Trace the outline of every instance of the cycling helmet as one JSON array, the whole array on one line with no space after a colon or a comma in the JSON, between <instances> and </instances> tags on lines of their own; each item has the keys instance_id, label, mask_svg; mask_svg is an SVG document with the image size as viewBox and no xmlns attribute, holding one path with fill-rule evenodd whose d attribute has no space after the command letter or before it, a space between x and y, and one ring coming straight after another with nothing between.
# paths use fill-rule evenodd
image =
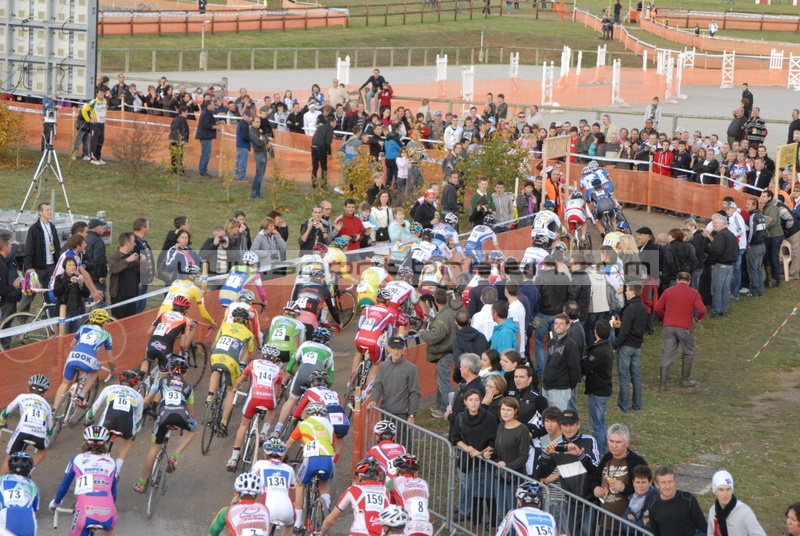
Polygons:
<instances>
[{"instance_id":1,"label":"cycling helmet","mask_svg":"<svg viewBox=\"0 0 800 536\"><path fill-rule=\"evenodd\" d=\"M438 248L436 248L432 253L429 259L430 262L442 262L446 261L446 259L442 251Z\"/></svg>"},{"instance_id":2,"label":"cycling helmet","mask_svg":"<svg viewBox=\"0 0 800 536\"><path fill-rule=\"evenodd\" d=\"M250 320L250 316L248 311L241 307L236 307L231 314L231 318L234 323L239 323L241 324L246 323Z\"/></svg>"},{"instance_id":3,"label":"cycling helmet","mask_svg":"<svg viewBox=\"0 0 800 536\"><path fill-rule=\"evenodd\" d=\"M8 466L11 473L24 476L28 476L33 469L34 465L32 456L25 452L17 452L12 454L11 454L8 462Z\"/></svg>"},{"instance_id":4,"label":"cycling helmet","mask_svg":"<svg viewBox=\"0 0 800 536\"><path fill-rule=\"evenodd\" d=\"M617 230L621 232L627 232L631 229L627 221L621 220L617 220Z\"/></svg>"},{"instance_id":5,"label":"cycling helmet","mask_svg":"<svg viewBox=\"0 0 800 536\"><path fill-rule=\"evenodd\" d=\"M391 299L392 295L392 294L389 290L385 289L379 289L376 294L376 299L381 299L385 301L389 301Z\"/></svg>"},{"instance_id":6,"label":"cycling helmet","mask_svg":"<svg viewBox=\"0 0 800 536\"><path fill-rule=\"evenodd\" d=\"M358 463L355 470L355 475L374 480L382 480L385 474L383 469L373 457L369 456Z\"/></svg>"},{"instance_id":7,"label":"cycling helmet","mask_svg":"<svg viewBox=\"0 0 800 536\"><path fill-rule=\"evenodd\" d=\"M502 262L506 259L505 258L504 254L500 251L493 251L489 252L488 257L490 262L498 263Z\"/></svg>"},{"instance_id":8,"label":"cycling helmet","mask_svg":"<svg viewBox=\"0 0 800 536\"><path fill-rule=\"evenodd\" d=\"M587 164L587 168L591 170L592 171L597 170L599 166L598 162L594 160L592 160Z\"/></svg>"},{"instance_id":9,"label":"cycling helmet","mask_svg":"<svg viewBox=\"0 0 800 536\"><path fill-rule=\"evenodd\" d=\"M543 488L538 482L525 482L516 489L516 498L525 504L541 505Z\"/></svg>"},{"instance_id":10,"label":"cycling helmet","mask_svg":"<svg viewBox=\"0 0 800 536\"><path fill-rule=\"evenodd\" d=\"M251 290L245 289L239 292L238 299L239 302L248 303L252 303L255 299L255 294Z\"/></svg>"},{"instance_id":11,"label":"cycling helmet","mask_svg":"<svg viewBox=\"0 0 800 536\"><path fill-rule=\"evenodd\" d=\"M588 167L584 167L581 171L582 176L583 175L586 175L592 173L593 170Z\"/></svg>"},{"instance_id":12,"label":"cycling helmet","mask_svg":"<svg viewBox=\"0 0 800 536\"><path fill-rule=\"evenodd\" d=\"M241 259L243 264L248 265L254 265L259 264L259 259L257 254L251 251L243 252Z\"/></svg>"},{"instance_id":13,"label":"cycling helmet","mask_svg":"<svg viewBox=\"0 0 800 536\"><path fill-rule=\"evenodd\" d=\"M280 439L276 438L270 438L262 445L262 449L264 453L268 458L273 457L278 458L282 458L287 452L287 447Z\"/></svg>"},{"instance_id":14,"label":"cycling helmet","mask_svg":"<svg viewBox=\"0 0 800 536\"><path fill-rule=\"evenodd\" d=\"M407 453L393 459L392 464L395 468L401 471L408 471L417 472L420 467L416 456Z\"/></svg>"},{"instance_id":15,"label":"cycling helmet","mask_svg":"<svg viewBox=\"0 0 800 536\"><path fill-rule=\"evenodd\" d=\"M555 203L554 203L551 201L546 201L544 204L544 209L547 210L553 211L555 208Z\"/></svg>"},{"instance_id":16,"label":"cycling helmet","mask_svg":"<svg viewBox=\"0 0 800 536\"><path fill-rule=\"evenodd\" d=\"M409 228L410 232L416 234L416 233L420 233L423 229L422 225L420 223L415 221L410 224Z\"/></svg>"},{"instance_id":17,"label":"cycling helmet","mask_svg":"<svg viewBox=\"0 0 800 536\"><path fill-rule=\"evenodd\" d=\"M553 251L561 251L565 252L568 250L567 246L564 242L560 241L559 241L553 246Z\"/></svg>"},{"instance_id":18,"label":"cycling helmet","mask_svg":"<svg viewBox=\"0 0 800 536\"><path fill-rule=\"evenodd\" d=\"M410 517L404 508L398 505L390 505L380 513L378 520L379 525L390 528L403 529L410 521Z\"/></svg>"},{"instance_id":19,"label":"cycling helmet","mask_svg":"<svg viewBox=\"0 0 800 536\"><path fill-rule=\"evenodd\" d=\"M538 234L534 236L533 241L536 246L545 246L547 245L549 241L548 237L542 234Z\"/></svg>"},{"instance_id":20,"label":"cycling helmet","mask_svg":"<svg viewBox=\"0 0 800 536\"><path fill-rule=\"evenodd\" d=\"M28 384L30 389L38 391L42 393L46 392L50 388L51 384L47 377L41 374L36 374L30 378Z\"/></svg>"},{"instance_id":21,"label":"cycling helmet","mask_svg":"<svg viewBox=\"0 0 800 536\"><path fill-rule=\"evenodd\" d=\"M312 269L309 274L309 277L313 279L318 279L323 278L325 277L325 273L323 270L319 269Z\"/></svg>"},{"instance_id":22,"label":"cycling helmet","mask_svg":"<svg viewBox=\"0 0 800 536\"><path fill-rule=\"evenodd\" d=\"M413 277L414 273L412 269L407 267L401 267L398 271L397 273L399 277L404 278Z\"/></svg>"},{"instance_id":23,"label":"cycling helmet","mask_svg":"<svg viewBox=\"0 0 800 536\"><path fill-rule=\"evenodd\" d=\"M311 337L312 341L319 342L325 344L331 340L332 338L330 331L323 327L319 327L314 330Z\"/></svg>"},{"instance_id":24,"label":"cycling helmet","mask_svg":"<svg viewBox=\"0 0 800 536\"><path fill-rule=\"evenodd\" d=\"M602 180L598 178L594 178L596 179L593 179L591 185L595 188L602 186Z\"/></svg>"},{"instance_id":25,"label":"cycling helmet","mask_svg":"<svg viewBox=\"0 0 800 536\"><path fill-rule=\"evenodd\" d=\"M328 381L328 373L324 370L319 369L312 371L309 377L309 385L313 387L323 385L327 385Z\"/></svg>"},{"instance_id":26,"label":"cycling helmet","mask_svg":"<svg viewBox=\"0 0 800 536\"><path fill-rule=\"evenodd\" d=\"M497 223L497 218L493 215L489 214L484 217L483 224L487 226L489 226L493 225Z\"/></svg>"},{"instance_id":27,"label":"cycling helmet","mask_svg":"<svg viewBox=\"0 0 800 536\"><path fill-rule=\"evenodd\" d=\"M348 239L341 236L339 236L333 239L332 245L337 248L342 249L346 248L349 243Z\"/></svg>"},{"instance_id":28,"label":"cycling helmet","mask_svg":"<svg viewBox=\"0 0 800 536\"><path fill-rule=\"evenodd\" d=\"M387 420L383 420L378 422L374 425L373 434L381 436L391 434L392 438L396 435L397 429L396 425L392 422Z\"/></svg>"},{"instance_id":29,"label":"cycling helmet","mask_svg":"<svg viewBox=\"0 0 800 536\"><path fill-rule=\"evenodd\" d=\"M570 199L579 199L583 198L583 194L580 193L582 192L577 191L573 191L570 195Z\"/></svg>"},{"instance_id":30,"label":"cycling helmet","mask_svg":"<svg viewBox=\"0 0 800 536\"><path fill-rule=\"evenodd\" d=\"M184 274L187 279L195 280L202 275L202 271L200 267L196 265L187 265L184 270Z\"/></svg>"},{"instance_id":31,"label":"cycling helmet","mask_svg":"<svg viewBox=\"0 0 800 536\"><path fill-rule=\"evenodd\" d=\"M110 315L108 311L104 309L94 309L89 313L88 320L90 323L100 325L104 324L110 320Z\"/></svg>"},{"instance_id":32,"label":"cycling helmet","mask_svg":"<svg viewBox=\"0 0 800 536\"><path fill-rule=\"evenodd\" d=\"M432 240L434 236L434 233L432 229L428 228L427 229L423 229L420 234L420 237L424 239Z\"/></svg>"},{"instance_id":33,"label":"cycling helmet","mask_svg":"<svg viewBox=\"0 0 800 536\"><path fill-rule=\"evenodd\" d=\"M261 348L262 355L270 359L277 359L280 355L281 351L278 347L273 344L264 344Z\"/></svg>"},{"instance_id":34,"label":"cycling helmet","mask_svg":"<svg viewBox=\"0 0 800 536\"><path fill-rule=\"evenodd\" d=\"M105 427L97 425L86 427L83 433L83 441L91 443L104 443L108 441L110 437L110 433Z\"/></svg>"},{"instance_id":35,"label":"cycling helmet","mask_svg":"<svg viewBox=\"0 0 800 536\"><path fill-rule=\"evenodd\" d=\"M307 405L306 410L307 415L312 416L327 416L328 412L327 406L321 403L317 402L313 402Z\"/></svg>"},{"instance_id":36,"label":"cycling helmet","mask_svg":"<svg viewBox=\"0 0 800 536\"><path fill-rule=\"evenodd\" d=\"M255 473L241 473L236 479L234 485L234 491L243 495L248 495L255 496L260 494L262 489L262 480L261 476Z\"/></svg>"},{"instance_id":37,"label":"cycling helmet","mask_svg":"<svg viewBox=\"0 0 800 536\"><path fill-rule=\"evenodd\" d=\"M179 370L181 375L185 374L188 371L189 365L187 361L184 357L176 355L169 359L167 366L167 370L174 374L174 370Z\"/></svg>"},{"instance_id":38,"label":"cycling helmet","mask_svg":"<svg viewBox=\"0 0 800 536\"><path fill-rule=\"evenodd\" d=\"M296 312L297 310L296 306L294 302L290 300L285 304L284 309L285 312Z\"/></svg>"},{"instance_id":39,"label":"cycling helmet","mask_svg":"<svg viewBox=\"0 0 800 536\"><path fill-rule=\"evenodd\" d=\"M190 302L188 298L182 295L174 296L172 303L173 309L177 308L187 310L190 306Z\"/></svg>"},{"instance_id":40,"label":"cycling helmet","mask_svg":"<svg viewBox=\"0 0 800 536\"><path fill-rule=\"evenodd\" d=\"M383 256L377 255L373 255L370 259L372 266L377 267L384 267L385 265L385 260Z\"/></svg>"},{"instance_id":41,"label":"cycling helmet","mask_svg":"<svg viewBox=\"0 0 800 536\"><path fill-rule=\"evenodd\" d=\"M454 225L458 224L458 217L456 214L452 213L447 213L444 217L444 222L451 225Z\"/></svg>"},{"instance_id":42,"label":"cycling helmet","mask_svg":"<svg viewBox=\"0 0 800 536\"><path fill-rule=\"evenodd\" d=\"M128 370L121 372L118 376L118 380L120 384L127 383L131 387L135 387L139 382L138 374L132 370Z\"/></svg>"},{"instance_id":43,"label":"cycling helmet","mask_svg":"<svg viewBox=\"0 0 800 536\"><path fill-rule=\"evenodd\" d=\"M326 245L321 243L317 243L312 247L312 251L317 252L324 254L328 252L328 248Z\"/></svg>"}]
</instances>

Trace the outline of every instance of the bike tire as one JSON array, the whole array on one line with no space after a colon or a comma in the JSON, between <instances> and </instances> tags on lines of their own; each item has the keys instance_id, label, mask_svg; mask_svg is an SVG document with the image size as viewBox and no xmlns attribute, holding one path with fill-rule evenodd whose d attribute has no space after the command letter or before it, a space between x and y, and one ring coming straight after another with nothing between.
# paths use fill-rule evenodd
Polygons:
<instances>
[{"instance_id":1,"label":"bike tire","mask_svg":"<svg viewBox=\"0 0 800 536\"><path fill-rule=\"evenodd\" d=\"M6 350L50 339L55 334L51 327L41 327L24 333L0 339L0 349ZM25 312L21 312L12 315L5 319L0 326L1 330L32 323L36 318L36 314Z\"/></svg>"},{"instance_id":2,"label":"bike tire","mask_svg":"<svg viewBox=\"0 0 800 536\"><path fill-rule=\"evenodd\" d=\"M344 395L344 399L346 415L350 419L354 410L355 402L355 393L357 387L364 387L369 371L368 368L365 372L366 365L366 361L362 360L359 364L355 372L352 374L348 383L349 386Z\"/></svg>"},{"instance_id":3,"label":"bike tire","mask_svg":"<svg viewBox=\"0 0 800 536\"><path fill-rule=\"evenodd\" d=\"M154 474L154 478L151 478L146 511L147 519L151 519L164 492L167 472L165 467L163 465L165 461L163 456L167 456L165 452L162 457L156 461L157 464L151 476Z\"/></svg>"},{"instance_id":4,"label":"bike tire","mask_svg":"<svg viewBox=\"0 0 800 536\"><path fill-rule=\"evenodd\" d=\"M291 433L296 426L292 424L294 420L290 412L285 422L280 434L279 433L279 438L281 442L286 443L290 437Z\"/></svg>"},{"instance_id":5,"label":"bike tire","mask_svg":"<svg viewBox=\"0 0 800 536\"><path fill-rule=\"evenodd\" d=\"M591 237L588 233L583 237L581 251L590 252L592 251L592 241Z\"/></svg>"},{"instance_id":6,"label":"bike tire","mask_svg":"<svg viewBox=\"0 0 800 536\"><path fill-rule=\"evenodd\" d=\"M201 341L193 341L190 347L190 357L194 363L192 366L198 369L199 373L196 380L193 384L193 389L196 389L202 380L208 367L208 362L210 354L209 346L205 343Z\"/></svg>"},{"instance_id":7,"label":"bike tire","mask_svg":"<svg viewBox=\"0 0 800 536\"><path fill-rule=\"evenodd\" d=\"M318 497L315 501L311 509L310 526L312 530L312 534L320 534L322 525L327 514L324 501Z\"/></svg>"},{"instance_id":8,"label":"bike tire","mask_svg":"<svg viewBox=\"0 0 800 536\"><path fill-rule=\"evenodd\" d=\"M216 434L219 412L219 403L216 396L206 410L206 414L203 423L203 429L201 437L201 452L204 456L208 453L212 440Z\"/></svg>"},{"instance_id":9,"label":"bike tire","mask_svg":"<svg viewBox=\"0 0 800 536\"><path fill-rule=\"evenodd\" d=\"M241 451L242 453L236 467L235 472L237 472L241 465L241 472L244 473L250 472L255 462L255 455L256 457L255 447L256 439L252 430L247 433L243 447Z\"/></svg>"},{"instance_id":10,"label":"bike tire","mask_svg":"<svg viewBox=\"0 0 800 536\"><path fill-rule=\"evenodd\" d=\"M572 236L574 237L570 240L569 248L569 252L570 254L578 252L580 250L580 246L579 241L577 237L577 233L576 231L576 236Z\"/></svg>"},{"instance_id":11,"label":"bike tire","mask_svg":"<svg viewBox=\"0 0 800 536\"><path fill-rule=\"evenodd\" d=\"M355 316L356 310L356 298L352 291L341 291L337 297L336 302L336 306L339 311L341 326L344 330L352 321Z\"/></svg>"},{"instance_id":12,"label":"bike tire","mask_svg":"<svg viewBox=\"0 0 800 536\"><path fill-rule=\"evenodd\" d=\"M62 396L62 399L58 405L54 414L54 424L53 434L49 437L49 446L52 447L59 435L67 418L68 407L71 401L70 393L68 392ZM63 415L59 418L55 418L58 415Z\"/></svg>"},{"instance_id":13,"label":"bike tire","mask_svg":"<svg viewBox=\"0 0 800 536\"><path fill-rule=\"evenodd\" d=\"M80 408L75 405L75 410L72 414L70 421L68 422L69 426L75 426L80 424L91 406L96 399L99 393L99 381L96 381L84 399L90 405L85 408Z\"/></svg>"},{"instance_id":14,"label":"bike tire","mask_svg":"<svg viewBox=\"0 0 800 536\"><path fill-rule=\"evenodd\" d=\"M409 323L409 331L420 332L423 326L423 321L415 315L411 316L407 316Z\"/></svg>"}]
</instances>

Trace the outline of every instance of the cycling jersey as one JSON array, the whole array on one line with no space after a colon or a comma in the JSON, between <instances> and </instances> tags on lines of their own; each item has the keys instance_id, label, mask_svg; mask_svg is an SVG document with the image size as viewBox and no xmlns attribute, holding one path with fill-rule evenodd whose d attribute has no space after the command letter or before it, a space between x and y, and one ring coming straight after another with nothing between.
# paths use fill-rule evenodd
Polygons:
<instances>
[{"instance_id":1,"label":"cycling jersey","mask_svg":"<svg viewBox=\"0 0 800 536\"><path fill-rule=\"evenodd\" d=\"M508 512L498 528L497 536L554 536L557 534L555 520L553 516L543 511L533 507L522 507Z\"/></svg>"},{"instance_id":2,"label":"cycling jersey","mask_svg":"<svg viewBox=\"0 0 800 536\"><path fill-rule=\"evenodd\" d=\"M226 309L223 323L234 324L233 313L236 309L243 309L248 312L250 323L249 329L256 336L256 345L260 348L263 344L263 335L260 328L260 320L256 309L251 305L249 303L236 301L229 305Z\"/></svg>"},{"instance_id":3,"label":"cycling jersey","mask_svg":"<svg viewBox=\"0 0 800 536\"><path fill-rule=\"evenodd\" d=\"M242 373L243 377L251 377L250 389L242 411L245 418L252 419L258 406L262 406L270 410L277 409L279 386L282 380L281 368L274 363L264 359L258 359L250 362Z\"/></svg>"},{"instance_id":4,"label":"cycling jersey","mask_svg":"<svg viewBox=\"0 0 800 536\"><path fill-rule=\"evenodd\" d=\"M39 506L39 490L34 481L24 476L13 474L0 475L0 529L5 529L8 533L18 536L36 536L37 530L36 512Z\"/></svg>"},{"instance_id":5,"label":"cycling jersey","mask_svg":"<svg viewBox=\"0 0 800 536\"><path fill-rule=\"evenodd\" d=\"M616 251L618 251L618 247L620 240L624 233L617 231L613 231L605 235L602 245L605 246L610 246Z\"/></svg>"},{"instance_id":6,"label":"cycling jersey","mask_svg":"<svg viewBox=\"0 0 800 536\"><path fill-rule=\"evenodd\" d=\"M252 467L251 472L260 475L262 479L262 492L259 501L268 508L272 521L279 521L286 526L292 525L294 521L294 508L289 494L290 490L296 488L296 479L294 469L290 466L273 457L268 459L257 461Z\"/></svg>"},{"instance_id":7,"label":"cycling jersey","mask_svg":"<svg viewBox=\"0 0 800 536\"><path fill-rule=\"evenodd\" d=\"M358 329L354 343L356 352L363 354L368 353L373 363L380 363L384 356L384 346L382 342L393 336L398 317L384 305L378 304L365 307L358 321Z\"/></svg>"},{"instance_id":8,"label":"cycling jersey","mask_svg":"<svg viewBox=\"0 0 800 536\"><path fill-rule=\"evenodd\" d=\"M181 279L172 283L159 309L159 315L172 310L173 299L177 296L183 296L196 303L198 307L201 317L208 323L213 325L215 322L213 318L207 310L204 304L203 292L189 279Z\"/></svg>"},{"instance_id":9,"label":"cycling jersey","mask_svg":"<svg viewBox=\"0 0 800 536\"><path fill-rule=\"evenodd\" d=\"M419 302L419 297L415 288L405 281L393 281L388 283L384 289L388 291L392 296L387 304L388 309L399 317L401 313L401 306L406 300L410 299L412 304L415 304Z\"/></svg>"},{"instance_id":10,"label":"cycling jersey","mask_svg":"<svg viewBox=\"0 0 800 536\"><path fill-rule=\"evenodd\" d=\"M333 353L331 349L323 344L312 341L307 341L301 345L287 364L285 368L287 373L294 376L291 386L291 394L299 398L303 386L307 385L311 374L315 370L326 370L328 373L328 384L332 386L334 378L334 362Z\"/></svg>"},{"instance_id":11,"label":"cycling jersey","mask_svg":"<svg viewBox=\"0 0 800 536\"><path fill-rule=\"evenodd\" d=\"M428 509L429 497L429 488L427 483L424 479L407 476L398 476L387 481L386 486L391 503L398 505L405 509L410 518L410 522L406 525L405 534L409 536L433 536L433 527L430 521L430 514Z\"/></svg>"},{"instance_id":12,"label":"cycling jersey","mask_svg":"<svg viewBox=\"0 0 800 536\"><path fill-rule=\"evenodd\" d=\"M554 240L561 227L561 222L556 213L549 211L540 211L535 215L531 234L532 238L538 235L545 235L550 241Z\"/></svg>"},{"instance_id":13,"label":"cycling jersey","mask_svg":"<svg viewBox=\"0 0 800 536\"><path fill-rule=\"evenodd\" d=\"M338 267L338 272L341 277L354 284L358 283L349 273L345 251L335 247L330 247L323 259L330 267Z\"/></svg>"},{"instance_id":14,"label":"cycling jersey","mask_svg":"<svg viewBox=\"0 0 800 536\"><path fill-rule=\"evenodd\" d=\"M226 370L228 374L227 380L229 385L235 384L241 372L239 365L243 360L243 355L246 349L252 355L255 349L254 334L242 324L236 323L231 324L223 323L216 336L210 360L212 370Z\"/></svg>"},{"instance_id":15,"label":"cycling jersey","mask_svg":"<svg viewBox=\"0 0 800 536\"><path fill-rule=\"evenodd\" d=\"M489 240L491 240L495 247L498 248L498 242L497 237L493 230L489 227L484 225L476 225L467 239L465 247L465 254L471 258L472 258L473 262L482 262L484 257L483 248L483 244Z\"/></svg>"},{"instance_id":16,"label":"cycling jersey","mask_svg":"<svg viewBox=\"0 0 800 536\"><path fill-rule=\"evenodd\" d=\"M273 318L268 331L266 343L276 346L282 352L281 359L285 363L289 358L305 340L305 327L302 322L294 318L286 316L278 316Z\"/></svg>"},{"instance_id":17,"label":"cycling jersey","mask_svg":"<svg viewBox=\"0 0 800 536\"><path fill-rule=\"evenodd\" d=\"M238 503L222 508L216 516L209 529L208 533L213 536L219 536L225 529L228 536L266 536L270 534L271 526L271 520L270 511L262 504L257 502L253 499L240 499Z\"/></svg>"},{"instance_id":18,"label":"cycling jersey","mask_svg":"<svg viewBox=\"0 0 800 536\"><path fill-rule=\"evenodd\" d=\"M112 530L116 525L117 469L114 459L107 455L102 455L86 452L73 456L66 468L64 476L54 498L56 503L60 504L68 492L73 480L75 480L74 494L76 498L75 511L69 536L82 536L85 532L84 528L88 525L101 525L104 530Z\"/></svg>"},{"instance_id":19,"label":"cycling jersey","mask_svg":"<svg viewBox=\"0 0 800 536\"><path fill-rule=\"evenodd\" d=\"M610 195L606 189L600 188L587 193L589 195L590 201L595 205L594 214L594 218L599 220L604 212L608 212L611 218L616 218L615 209L615 205Z\"/></svg>"},{"instance_id":20,"label":"cycling jersey","mask_svg":"<svg viewBox=\"0 0 800 536\"><path fill-rule=\"evenodd\" d=\"M301 285L310 282L310 273L314 270L322 270L325 274L325 281L329 283L332 279L329 265L324 258L314 254L306 254L300 258L298 265L297 275L295 279L295 290Z\"/></svg>"},{"instance_id":21,"label":"cycling jersey","mask_svg":"<svg viewBox=\"0 0 800 536\"><path fill-rule=\"evenodd\" d=\"M331 293L327 287L317 283L309 283L304 285L299 289L297 298L294 303L300 310L298 320L315 328L319 326L319 316L322 310L322 306L323 302L327 305L336 323L340 323L339 313L333 302Z\"/></svg>"},{"instance_id":22,"label":"cycling jersey","mask_svg":"<svg viewBox=\"0 0 800 536\"><path fill-rule=\"evenodd\" d=\"M434 243L438 246L442 244L447 245L448 240L452 240L454 247L459 253L464 254L460 244L458 232L449 224L440 222L432 226L434 233Z\"/></svg>"},{"instance_id":23,"label":"cycling jersey","mask_svg":"<svg viewBox=\"0 0 800 536\"><path fill-rule=\"evenodd\" d=\"M326 417L310 416L299 423L290 436L292 440L301 442L303 454L303 462L297 473L298 480L303 484L308 484L316 472L324 472L319 478L323 481L328 481L332 475L334 450L333 446L334 438L334 433L332 425Z\"/></svg>"},{"instance_id":24,"label":"cycling jersey","mask_svg":"<svg viewBox=\"0 0 800 536\"><path fill-rule=\"evenodd\" d=\"M112 350L112 340L110 334L99 325L91 324L87 324L80 327L74 337L76 344L70 352L67 357L63 372L64 378L70 381L74 380L79 371L85 371L91 373L100 370L100 364L97 358L98 349L103 348L109 352Z\"/></svg>"},{"instance_id":25,"label":"cycling jersey","mask_svg":"<svg viewBox=\"0 0 800 536\"><path fill-rule=\"evenodd\" d=\"M148 357L151 357L151 353L158 354L159 364L162 368L166 366L166 358L171 355L178 338L188 333L191 326L191 320L180 312L174 311L167 311L159 315L152 325L155 328L148 344Z\"/></svg>"},{"instance_id":26,"label":"cycling jersey","mask_svg":"<svg viewBox=\"0 0 800 536\"><path fill-rule=\"evenodd\" d=\"M421 241L412 245L406 260L410 259L417 263L426 263L431 257L436 249L436 245L431 242Z\"/></svg>"},{"instance_id":27,"label":"cycling jersey","mask_svg":"<svg viewBox=\"0 0 800 536\"><path fill-rule=\"evenodd\" d=\"M307 405L314 402L324 404L328 410L327 416L333 427L335 435L340 438L345 437L349 431L350 425L342 405L340 396L334 391L325 387L318 386L307 389L296 405L292 413L292 417L296 419L300 418Z\"/></svg>"},{"instance_id":28,"label":"cycling jersey","mask_svg":"<svg viewBox=\"0 0 800 536\"><path fill-rule=\"evenodd\" d=\"M564 216L569 228L574 228L579 227L585 223L587 219L585 208L586 204L585 200L582 198L571 198L566 201Z\"/></svg>"},{"instance_id":29,"label":"cycling jersey","mask_svg":"<svg viewBox=\"0 0 800 536\"><path fill-rule=\"evenodd\" d=\"M449 276L449 269L445 264L439 261L434 261L424 266L420 274L419 291L421 295L433 295L438 288L440 288L444 279Z\"/></svg>"},{"instance_id":30,"label":"cycling jersey","mask_svg":"<svg viewBox=\"0 0 800 536\"><path fill-rule=\"evenodd\" d=\"M261 277L256 268L248 266L238 266L229 272L226 280L223 284L219 291L219 300L221 305L225 307L236 301L241 291L248 285L255 285L259 296L262 302L266 303L267 299L261 280Z\"/></svg>"},{"instance_id":31,"label":"cycling jersey","mask_svg":"<svg viewBox=\"0 0 800 536\"><path fill-rule=\"evenodd\" d=\"M522 267L532 263L537 267L537 273L539 268L545 257L549 255L549 252L546 250L537 246L533 246L526 249L523 255L521 262Z\"/></svg>"},{"instance_id":32,"label":"cycling jersey","mask_svg":"<svg viewBox=\"0 0 800 536\"><path fill-rule=\"evenodd\" d=\"M609 193L613 194L614 190L614 186L610 179L608 172L602 168L598 168L591 173L582 176L579 182L581 190L587 193L593 188L592 182L596 179L600 179L602 187L609 189ZM588 197L586 199L588 202Z\"/></svg>"},{"instance_id":33,"label":"cycling jersey","mask_svg":"<svg viewBox=\"0 0 800 536\"><path fill-rule=\"evenodd\" d=\"M394 459L407 453L406 448L402 445L393 441L383 440L370 448L367 455L373 457L383 469L386 474L386 478L391 478L397 475L397 471L392 462Z\"/></svg>"},{"instance_id":34,"label":"cycling jersey","mask_svg":"<svg viewBox=\"0 0 800 536\"><path fill-rule=\"evenodd\" d=\"M87 419L92 420L102 407L104 409L99 421L105 428L121 433L124 440L133 437L141 425L143 410L143 399L140 393L131 387L123 385L111 385L104 388L88 412Z\"/></svg>"},{"instance_id":35,"label":"cycling jersey","mask_svg":"<svg viewBox=\"0 0 800 536\"><path fill-rule=\"evenodd\" d=\"M44 398L35 394L28 393L18 395L0 414L0 425L4 425L7 419L15 410L19 410L19 422L7 445L6 453L10 454L23 450L24 439L33 439L36 443L36 449L46 449L48 445L47 435L53 427L53 418L51 408Z\"/></svg>"},{"instance_id":36,"label":"cycling jersey","mask_svg":"<svg viewBox=\"0 0 800 536\"><path fill-rule=\"evenodd\" d=\"M194 394L191 385L178 375L174 375L161 378L151 388L151 394L161 393L161 400L157 409L157 415L153 428L153 441L157 444L163 444L169 426L174 426L191 431L198 425L189 415L188 406L194 404Z\"/></svg>"},{"instance_id":37,"label":"cycling jersey","mask_svg":"<svg viewBox=\"0 0 800 536\"><path fill-rule=\"evenodd\" d=\"M381 512L389 506L388 493L382 482L372 481L363 481L352 485L343 493L336 505L339 510L345 511L348 507L352 508L354 518L350 528L349 536L379 536L383 534L383 530L378 521Z\"/></svg>"},{"instance_id":38,"label":"cycling jersey","mask_svg":"<svg viewBox=\"0 0 800 536\"><path fill-rule=\"evenodd\" d=\"M391 279L387 271L383 268L373 266L368 268L361 273L361 279L357 287L357 302L361 305L369 305L375 303L376 299L376 293L385 282Z\"/></svg>"}]
</instances>

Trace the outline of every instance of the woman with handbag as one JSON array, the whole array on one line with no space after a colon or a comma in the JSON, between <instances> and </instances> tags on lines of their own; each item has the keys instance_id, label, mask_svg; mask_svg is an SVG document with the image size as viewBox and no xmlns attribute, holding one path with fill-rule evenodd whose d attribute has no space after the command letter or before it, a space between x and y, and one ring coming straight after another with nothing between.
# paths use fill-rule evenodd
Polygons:
<instances>
[{"instance_id":1,"label":"woman with handbag","mask_svg":"<svg viewBox=\"0 0 800 536\"><path fill-rule=\"evenodd\" d=\"M376 224L375 240L377 245L386 245L390 244L389 226L392 220L392 200L390 192L385 189L381 189L378 194L371 208L371 215Z\"/></svg>"}]
</instances>

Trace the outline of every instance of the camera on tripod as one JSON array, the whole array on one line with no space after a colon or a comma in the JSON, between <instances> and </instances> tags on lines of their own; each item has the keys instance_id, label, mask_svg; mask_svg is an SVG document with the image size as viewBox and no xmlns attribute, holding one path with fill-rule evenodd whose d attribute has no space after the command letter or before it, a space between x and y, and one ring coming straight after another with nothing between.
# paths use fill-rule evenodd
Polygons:
<instances>
[{"instance_id":1,"label":"camera on tripod","mask_svg":"<svg viewBox=\"0 0 800 536\"><path fill-rule=\"evenodd\" d=\"M53 107L49 109L45 109L44 114L44 123L47 124L55 124L56 122L56 111Z\"/></svg>"}]
</instances>

